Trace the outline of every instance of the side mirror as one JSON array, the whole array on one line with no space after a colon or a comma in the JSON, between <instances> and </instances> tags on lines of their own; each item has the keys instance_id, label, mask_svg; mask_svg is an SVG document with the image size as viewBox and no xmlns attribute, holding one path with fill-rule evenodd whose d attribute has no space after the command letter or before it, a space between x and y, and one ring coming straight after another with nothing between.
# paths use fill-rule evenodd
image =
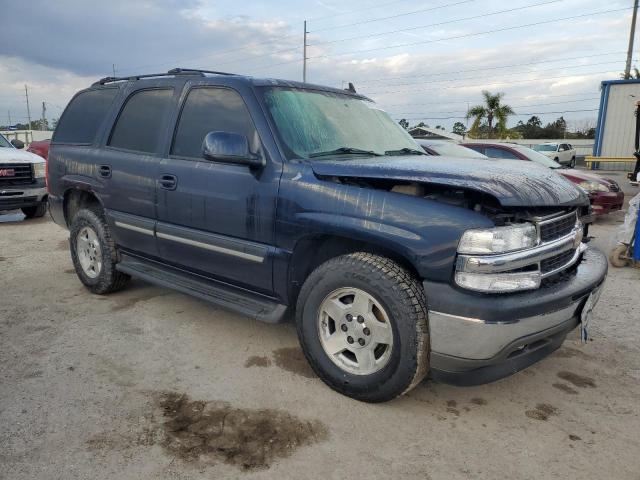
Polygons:
<instances>
[{"instance_id":1,"label":"side mirror","mask_svg":"<svg viewBox=\"0 0 640 480\"><path fill-rule=\"evenodd\" d=\"M14 147L18 149L22 149L25 147L25 143L22 141L18 139L12 139L10 142Z\"/></svg>"},{"instance_id":2,"label":"side mirror","mask_svg":"<svg viewBox=\"0 0 640 480\"><path fill-rule=\"evenodd\" d=\"M245 135L234 133L216 131L218 132L210 132L204 137L202 148L202 154L205 159L223 163L241 164L251 167L262 167L264 163L263 159L256 155L250 152L248 140Z\"/></svg>"}]
</instances>

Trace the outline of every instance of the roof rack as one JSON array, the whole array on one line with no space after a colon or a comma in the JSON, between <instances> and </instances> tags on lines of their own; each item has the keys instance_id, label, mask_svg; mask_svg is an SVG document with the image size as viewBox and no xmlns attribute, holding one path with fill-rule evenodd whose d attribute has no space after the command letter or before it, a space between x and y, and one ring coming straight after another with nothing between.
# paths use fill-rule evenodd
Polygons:
<instances>
[{"instance_id":1,"label":"roof rack","mask_svg":"<svg viewBox=\"0 0 640 480\"><path fill-rule=\"evenodd\" d=\"M92 84L94 86L103 85L120 81L133 81L145 78L164 77L168 76L191 75L205 76L205 74L228 75L232 76L237 75L231 73L207 70L183 68L174 68L164 73L160 73L139 75L124 77L105 77Z\"/></svg>"}]
</instances>

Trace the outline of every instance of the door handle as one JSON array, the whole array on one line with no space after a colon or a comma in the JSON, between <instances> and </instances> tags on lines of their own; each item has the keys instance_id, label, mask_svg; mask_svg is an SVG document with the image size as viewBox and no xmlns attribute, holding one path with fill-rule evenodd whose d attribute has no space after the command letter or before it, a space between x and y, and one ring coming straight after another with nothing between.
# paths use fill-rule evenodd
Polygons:
<instances>
[{"instance_id":1,"label":"door handle","mask_svg":"<svg viewBox=\"0 0 640 480\"><path fill-rule=\"evenodd\" d=\"M173 175L167 174L163 174L160 179L159 182L160 187L167 190L175 190L177 186L177 177Z\"/></svg>"},{"instance_id":2,"label":"door handle","mask_svg":"<svg viewBox=\"0 0 640 480\"><path fill-rule=\"evenodd\" d=\"M99 175L104 178L110 178L112 173L111 168L109 165L100 165L99 168Z\"/></svg>"}]
</instances>

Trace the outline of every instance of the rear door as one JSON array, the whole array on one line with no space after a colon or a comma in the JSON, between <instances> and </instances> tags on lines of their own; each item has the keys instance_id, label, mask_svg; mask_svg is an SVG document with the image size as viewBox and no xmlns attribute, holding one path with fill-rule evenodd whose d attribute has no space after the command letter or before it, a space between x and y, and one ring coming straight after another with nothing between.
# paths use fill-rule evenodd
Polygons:
<instances>
[{"instance_id":1,"label":"rear door","mask_svg":"<svg viewBox=\"0 0 640 480\"><path fill-rule=\"evenodd\" d=\"M161 85L145 88L132 88L126 93L127 97L105 141L106 146L99 153L97 161L98 174L104 185L102 196L108 220L115 234L117 243L126 250L146 256L158 256L158 251L155 237L156 197L156 180L159 169L161 144L167 130L174 98L174 87Z\"/></svg>"},{"instance_id":2,"label":"rear door","mask_svg":"<svg viewBox=\"0 0 640 480\"><path fill-rule=\"evenodd\" d=\"M186 91L167 158L162 161L159 174L157 235L160 254L166 260L196 273L267 293L272 293L272 257L274 240L275 210L281 164L272 160L264 148L248 108L240 94L232 88L206 85L192 85ZM227 164L205 160L202 156L202 143L206 134L213 131L223 131L245 135L248 139L251 151L265 159L266 165L260 169L252 169L245 165Z\"/></svg>"}]
</instances>

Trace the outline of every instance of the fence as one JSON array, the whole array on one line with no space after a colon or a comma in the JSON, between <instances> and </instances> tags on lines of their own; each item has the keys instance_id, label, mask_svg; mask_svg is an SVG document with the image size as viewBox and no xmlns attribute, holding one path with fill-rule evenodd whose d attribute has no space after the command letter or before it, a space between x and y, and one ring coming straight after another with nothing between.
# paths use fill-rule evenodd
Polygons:
<instances>
[{"instance_id":1,"label":"fence","mask_svg":"<svg viewBox=\"0 0 640 480\"><path fill-rule=\"evenodd\" d=\"M36 141L51 139L53 131L24 130L10 130L8 131L0 131L0 133L4 136L9 140L16 139L23 141L27 146L34 141Z\"/></svg>"}]
</instances>

